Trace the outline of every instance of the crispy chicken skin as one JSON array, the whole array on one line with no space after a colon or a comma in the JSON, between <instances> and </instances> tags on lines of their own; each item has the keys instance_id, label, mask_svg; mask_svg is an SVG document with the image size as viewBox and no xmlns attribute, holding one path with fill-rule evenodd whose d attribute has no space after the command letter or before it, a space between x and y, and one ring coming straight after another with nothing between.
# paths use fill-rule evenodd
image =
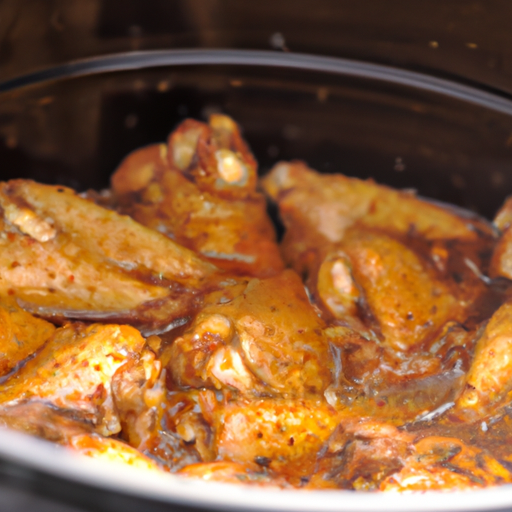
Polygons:
<instances>
[{"instance_id":1,"label":"crispy chicken skin","mask_svg":"<svg viewBox=\"0 0 512 512\"><path fill-rule=\"evenodd\" d=\"M192 309L196 294L206 286L205 279L215 273L215 267L201 260L193 253L158 233L139 224L128 217L120 215L80 197L65 187L42 185L26 180L16 180L0 185L0 205L3 210L2 230L0 238L0 295L15 295L19 303L42 316L94 320L108 319L130 321L149 330L164 329L175 319L185 316Z\"/></svg>"},{"instance_id":2,"label":"crispy chicken skin","mask_svg":"<svg viewBox=\"0 0 512 512\"><path fill-rule=\"evenodd\" d=\"M283 267L273 227L266 213L266 204L263 195L256 191L257 164L241 136L238 126L227 116L213 114L208 124L186 119L170 136L167 145L159 144L140 149L131 154L122 162L112 178L112 188L122 211L141 223L168 236L178 243L195 251L218 266L235 274L263 277L278 273Z\"/></svg>"}]
</instances>

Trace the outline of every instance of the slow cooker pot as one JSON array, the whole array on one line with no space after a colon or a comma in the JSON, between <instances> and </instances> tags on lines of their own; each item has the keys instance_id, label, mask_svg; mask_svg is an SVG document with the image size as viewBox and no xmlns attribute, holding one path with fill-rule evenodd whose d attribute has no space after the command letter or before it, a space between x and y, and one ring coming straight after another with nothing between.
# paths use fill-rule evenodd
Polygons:
<instances>
[{"instance_id":1,"label":"slow cooker pot","mask_svg":"<svg viewBox=\"0 0 512 512\"><path fill-rule=\"evenodd\" d=\"M508 52L512 38L508 27L512 6L504 1L435 1L413 4L400 0L351 2L338 0L237 2L233 0L124 2L93 0L3 1L0 10L0 179L21 177L83 189L108 187L109 177L124 155L142 145L163 140L174 126L187 117L203 119L215 111L231 115L241 126L264 174L279 159L300 159L324 173L337 172L375 180L395 187L416 189L421 195L457 205L490 218L512 189L512 59ZM512 489L505 487L470 493L411 495L376 495L345 492L256 491L222 485L136 477L129 471L112 474L93 461L78 459L47 443L7 431L0 433L1 494L19 510L49 507L77 510L341 510L512 510Z\"/></svg>"}]
</instances>

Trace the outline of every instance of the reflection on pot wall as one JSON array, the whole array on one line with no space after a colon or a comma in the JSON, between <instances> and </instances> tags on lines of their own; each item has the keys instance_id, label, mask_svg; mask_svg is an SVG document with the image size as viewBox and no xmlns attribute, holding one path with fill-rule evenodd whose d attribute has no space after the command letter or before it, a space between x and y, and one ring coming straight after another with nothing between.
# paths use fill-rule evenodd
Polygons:
<instances>
[{"instance_id":1,"label":"reflection on pot wall","mask_svg":"<svg viewBox=\"0 0 512 512\"><path fill-rule=\"evenodd\" d=\"M339 172L369 178L401 188L415 188L423 195L462 205L491 216L511 188L512 124L510 116L436 94L388 83L318 72L264 67L230 66L185 66L106 73L46 83L4 93L0 102L0 140L1 180L21 176L51 183L62 183L81 190L108 186L109 177L124 156L137 147L164 140L171 129L186 116L205 120L211 112L224 112L234 117L242 126L263 172L280 159L301 159L323 172Z\"/></svg>"},{"instance_id":2,"label":"reflection on pot wall","mask_svg":"<svg viewBox=\"0 0 512 512\"><path fill-rule=\"evenodd\" d=\"M315 0L242 2L235 0L192 0L128 2L116 0L3 0L0 6L0 65L2 80L41 68L75 59L114 52L166 48L209 47L269 49L273 47L294 51L345 57L389 64L483 84L512 93L512 36L510 29L512 6L508 0L462 0L421 2L366 0L358 2L347 0Z\"/></svg>"}]
</instances>

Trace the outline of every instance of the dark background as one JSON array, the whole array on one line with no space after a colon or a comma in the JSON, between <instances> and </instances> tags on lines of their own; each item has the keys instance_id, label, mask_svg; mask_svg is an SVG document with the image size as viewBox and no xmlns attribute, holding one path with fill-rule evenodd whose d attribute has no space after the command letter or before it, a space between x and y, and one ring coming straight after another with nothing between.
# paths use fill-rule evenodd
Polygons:
<instances>
[{"instance_id":1,"label":"dark background","mask_svg":"<svg viewBox=\"0 0 512 512\"><path fill-rule=\"evenodd\" d=\"M234 0L1 0L0 5L0 76L3 80L38 69L75 59L114 52L166 48L206 47L217 48L268 49L281 42L276 33L283 35L286 48L292 51L346 57L388 64L469 81L507 92L512 94L512 4L507 0L392 0L388 1L372 0L260 0L256 1Z\"/></svg>"}]
</instances>

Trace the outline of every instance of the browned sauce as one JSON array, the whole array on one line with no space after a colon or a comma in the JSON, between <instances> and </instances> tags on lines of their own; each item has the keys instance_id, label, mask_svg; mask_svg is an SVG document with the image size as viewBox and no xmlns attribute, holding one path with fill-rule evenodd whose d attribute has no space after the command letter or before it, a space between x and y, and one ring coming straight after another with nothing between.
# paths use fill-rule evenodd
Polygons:
<instances>
[{"instance_id":1,"label":"browned sauce","mask_svg":"<svg viewBox=\"0 0 512 512\"><path fill-rule=\"evenodd\" d=\"M174 472L188 478L285 487L396 491L459 490L512 482L512 294L512 202L506 202L492 223L375 183L337 175L320 175L301 162L279 162L267 176L258 181L257 164L233 119L215 114L207 124L187 119L170 135L167 142L139 149L127 156L112 176L111 190L78 195L70 189L22 180L0 183L0 420L4 425L50 440L91 457L113 460L148 470ZM267 200L276 204L286 233L279 243L267 211Z\"/></svg>"}]
</instances>

